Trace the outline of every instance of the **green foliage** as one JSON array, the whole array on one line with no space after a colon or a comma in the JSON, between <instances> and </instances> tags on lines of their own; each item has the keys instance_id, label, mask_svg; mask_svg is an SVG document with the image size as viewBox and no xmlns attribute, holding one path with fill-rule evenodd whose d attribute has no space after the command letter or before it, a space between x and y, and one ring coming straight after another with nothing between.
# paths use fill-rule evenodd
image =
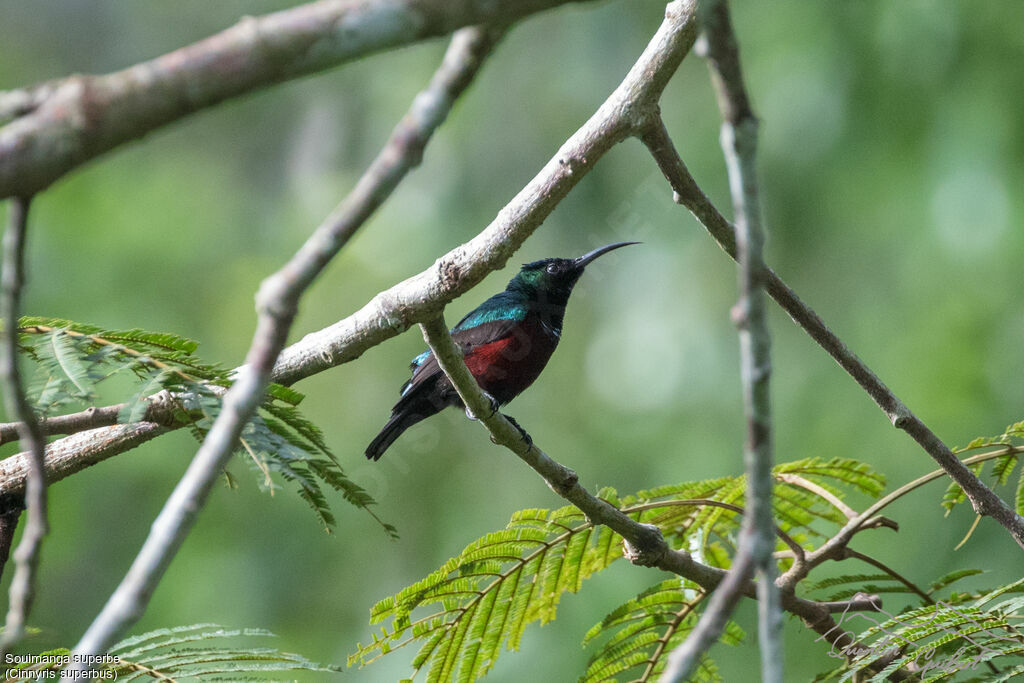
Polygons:
<instances>
[{"instance_id":1,"label":"green foliage","mask_svg":"<svg viewBox=\"0 0 1024 683\"><path fill-rule=\"evenodd\" d=\"M412 664L417 671L428 666L428 681L474 680L483 676L495 663L501 646L517 650L526 625L536 620L544 624L554 619L559 600L564 591L577 592L583 580L623 556L617 535L605 527L596 529L575 506L555 510L529 509L516 513L505 530L489 534L467 546L465 550L426 578L375 605L371 611L372 624L391 618L391 627L350 657L349 663L367 663L413 641L424 641ZM430 613L414 620L410 616L417 607L430 607ZM604 491L605 498L617 503L613 491Z\"/></svg>"},{"instance_id":2,"label":"green foliage","mask_svg":"<svg viewBox=\"0 0 1024 683\"><path fill-rule=\"evenodd\" d=\"M899 613L845 613L837 616L838 625L853 637L854 643L841 653L833 651L833 656L851 655L849 661L832 671L820 675L814 680L865 681L887 681L897 669L912 675L911 680L934 681L953 679L967 670L975 675L969 680L990 682L1009 680L1008 671L1017 671L1024 656L1024 634L1019 625L1024 613L1024 578L1016 582L985 591L966 593L953 592L941 599L921 599L921 606L907 609ZM884 587L893 586L893 579L887 575L850 575L804 584L813 591L844 584L859 584L863 592L914 592L907 589L886 591ZM981 574L982 570L964 569L952 572L932 582L927 593L931 596L965 578ZM870 581L881 581L882 587L863 584ZM1016 596L995 603L997 598L1006 595ZM839 593L834 599L843 599L851 594ZM857 633L855 628L871 624Z\"/></svg>"},{"instance_id":3,"label":"green foliage","mask_svg":"<svg viewBox=\"0 0 1024 683\"><path fill-rule=\"evenodd\" d=\"M21 350L37 364L29 392L39 413L48 416L75 406L93 406L97 398L97 385L115 375L131 375L135 381L134 392L118 413L118 421L127 424L144 420L153 395L166 390L175 408L175 417L201 442L219 412L222 395L232 382L231 373L196 357L197 342L170 334L133 329L118 332L60 319L26 317L19 320ZM238 449L258 473L261 487L274 492L273 474L296 484L298 495L310 505L328 532L337 524L323 490L324 485L341 492L346 501L371 513L391 536L397 535L394 527L379 520L369 508L374 502L367 492L347 478L319 429L296 409L304 395L288 387L272 384L261 402L259 410L243 429Z\"/></svg>"},{"instance_id":4,"label":"green foliage","mask_svg":"<svg viewBox=\"0 0 1024 683\"><path fill-rule=\"evenodd\" d=\"M622 557L621 537L606 527L595 528L577 508L571 506L555 510L533 509L517 512L504 530L481 537L429 576L372 607L371 623L391 622L349 658L349 664L365 665L412 642L421 646L413 661L414 672L427 669L427 681L473 681L488 673L502 648L517 650L527 624L552 622L563 593L580 591L584 580ZM746 483L742 476L661 487L621 498L612 488L603 489L598 495L640 523L656 525L671 546L684 549L708 564L727 568L740 518ZM692 588L675 581L671 590L662 583L620 607L588 635L588 642L621 627L594 657L583 680L603 680L634 667L649 667L646 677L661 669L666 648L656 648L659 637L675 643L692 627L691 613L699 600ZM821 525L842 526L848 519L839 500L846 489L877 495L884 485L881 476L855 460L813 458L777 466L775 471L780 530L799 542L820 534ZM716 675L713 661L702 662L702 676L710 681ZM681 604L669 605L674 595L692 606L683 614ZM631 614L652 628L633 629ZM734 627L726 638L741 637Z\"/></svg>"},{"instance_id":5,"label":"green foliage","mask_svg":"<svg viewBox=\"0 0 1024 683\"><path fill-rule=\"evenodd\" d=\"M588 631L584 639L585 646L600 638L610 636L590 659L580 683L599 683L616 680L616 676L630 674L630 680L642 683L657 679L667 663L666 654L682 643L697 622L698 614L695 610L706 594L697 586L677 577L660 583L644 591L614 610ZM714 662L704 655L691 681L716 681L721 680ZM736 646L746 635L735 623L728 621L719 642Z\"/></svg>"},{"instance_id":6,"label":"green foliage","mask_svg":"<svg viewBox=\"0 0 1024 683\"><path fill-rule=\"evenodd\" d=\"M860 680L885 681L898 670L913 672L916 680L929 681L950 680L970 670L978 681L1001 681L1021 666L1024 659L1024 632L1019 627L1024 599L1018 596L991 604L1004 590L999 589L970 604L955 605L942 601L881 619L870 619L876 623L856 635L857 651L850 663L833 673L832 677L842 681Z\"/></svg>"},{"instance_id":7,"label":"green foliage","mask_svg":"<svg viewBox=\"0 0 1024 683\"><path fill-rule=\"evenodd\" d=\"M977 437L965 447L954 450L958 453L985 448L1003 447L993 453L995 460L990 473L993 485L1002 486L1008 483L1020 460L1020 456L1024 451L1024 420L1008 426L1002 434L991 437ZM951 482L947 487L942 500L942 505L948 514L954 507L966 501L966 495L958 484ZM1024 514L1024 467L1018 473L1015 497L1015 508L1018 514ZM980 476L986 461L980 461L970 466L971 471Z\"/></svg>"},{"instance_id":8,"label":"green foliage","mask_svg":"<svg viewBox=\"0 0 1024 683\"><path fill-rule=\"evenodd\" d=\"M296 680L291 672L306 671L321 674L340 672L340 667L316 663L300 655L269 648L237 647L230 645L230 640L273 637L274 633L261 629L225 629L213 624L197 624L188 626L157 630L141 635L128 638L114 645L109 654L117 658L116 663L106 665L101 669L112 674L112 680L124 681L200 679L213 680ZM15 666L8 672L7 681L25 680L25 674L15 676L12 671L53 671L61 668L60 661L66 661L70 651L63 649L43 653L41 664ZM286 674L283 678L272 674Z\"/></svg>"}]
</instances>

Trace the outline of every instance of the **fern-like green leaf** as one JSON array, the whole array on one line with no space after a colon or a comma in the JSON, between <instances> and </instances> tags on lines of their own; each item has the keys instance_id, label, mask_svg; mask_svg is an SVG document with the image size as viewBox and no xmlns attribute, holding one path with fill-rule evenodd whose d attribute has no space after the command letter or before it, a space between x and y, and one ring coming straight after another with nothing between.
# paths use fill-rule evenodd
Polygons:
<instances>
[{"instance_id":1,"label":"fern-like green leaf","mask_svg":"<svg viewBox=\"0 0 1024 683\"><path fill-rule=\"evenodd\" d=\"M951 512L954 507L962 503L966 500L966 494L960 486L954 482L950 482L944 494L941 504L946 510L947 515ZM968 467L975 475L980 475L985 462L979 462Z\"/></svg>"},{"instance_id":2,"label":"fern-like green leaf","mask_svg":"<svg viewBox=\"0 0 1024 683\"><path fill-rule=\"evenodd\" d=\"M698 616L696 609L706 595L697 586L677 577L655 585L618 607L588 631L584 639L585 646L603 638L608 638L591 658L579 683L600 683L613 680L622 675L629 675L630 680L642 683L656 679L666 666L668 653L684 640L696 623ZM717 668L706 658L691 681L718 681ZM745 635L736 624L729 622L720 641L735 646Z\"/></svg>"},{"instance_id":3,"label":"fern-like green leaf","mask_svg":"<svg viewBox=\"0 0 1024 683\"><path fill-rule=\"evenodd\" d=\"M887 615L888 619L876 620L870 615L861 615L865 620L877 622L856 636L857 645L855 656L841 672L836 672L841 682L864 678L870 672L870 681L885 681L898 670L913 670L917 679L931 681L946 680L965 670L977 671L980 664L998 659L1006 659L1010 666L1016 666L1024 650L1024 633L1016 626L1024 600L1015 597L987 610L980 605L952 605L940 602L895 615ZM995 596L1012 589L1013 583L989 594ZM984 596L986 601L995 597Z\"/></svg>"},{"instance_id":4,"label":"fern-like green leaf","mask_svg":"<svg viewBox=\"0 0 1024 683\"><path fill-rule=\"evenodd\" d=\"M348 662L364 665L416 639L423 643L412 664L416 670L427 668L427 681L474 680L484 675L494 664L502 647L517 650L526 626L535 621L544 623L554 618L562 594L579 590L584 580L623 555L617 543L611 552L608 532L596 530L575 507L554 510L525 510L515 514L505 530L488 534L472 544L425 579L378 603L370 612L373 624L391 619L390 627L368 645L360 645ZM414 610L429 609L427 615L413 619Z\"/></svg>"},{"instance_id":5,"label":"fern-like green leaf","mask_svg":"<svg viewBox=\"0 0 1024 683\"><path fill-rule=\"evenodd\" d=\"M978 569L961 569L949 573L931 582L929 589L929 593L934 593L944 589L954 583L968 577L984 573L984 570Z\"/></svg>"},{"instance_id":6,"label":"fern-like green leaf","mask_svg":"<svg viewBox=\"0 0 1024 683\"><path fill-rule=\"evenodd\" d=\"M1023 468L1019 477L1015 494L1015 511L1020 515L1024 515L1024 470Z\"/></svg>"},{"instance_id":7,"label":"fern-like green leaf","mask_svg":"<svg viewBox=\"0 0 1024 683\"><path fill-rule=\"evenodd\" d=\"M289 387L275 383L270 383L267 389L267 393L271 398L279 400L292 406L297 406L305 397L303 394Z\"/></svg>"},{"instance_id":8,"label":"fern-like green leaf","mask_svg":"<svg viewBox=\"0 0 1024 683\"><path fill-rule=\"evenodd\" d=\"M263 647L239 647L232 644L239 640L274 637L274 633L261 629L226 629L213 624L196 624L188 626L161 629L128 638L114 645L108 653L116 660L100 669L112 679L120 681L171 680L210 680L211 676L230 675L231 680L269 681L274 680L295 680L292 672L307 671L320 675L341 673L341 667L317 663L301 655ZM34 676L50 678L60 667L61 657L66 657L70 651L63 649L44 653L39 664L23 664L8 670L8 680L27 680L28 671L38 672ZM12 678L12 671L22 672Z\"/></svg>"},{"instance_id":9,"label":"fern-like green leaf","mask_svg":"<svg viewBox=\"0 0 1024 683\"><path fill-rule=\"evenodd\" d=\"M220 410L220 398L232 381L230 373L217 365L206 363L194 355L198 343L174 334L134 329L117 331L61 319L28 317L20 319L19 340L22 351L37 365L30 391L40 412L48 415L70 402L89 403L94 399L96 384L119 372L136 376L136 389L118 418L123 424L144 420L151 396L167 390L176 417L198 440L202 441ZM298 493L311 507L328 530L336 524L321 484L340 492L348 502L369 512L394 537L395 529L377 518L368 508L374 502L367 492L344 475L322 432L296 409L304 395L290 388L271 383L260 405L259 413L245 426L239 448L259 473L261 485L272 490L276 487L272 474L297 484Z\"/></svg>"},{"instance_id":10,"label":"fern-like green leaf","mask_svg":"<svg viewBox=\"0 0 1024 683\"><path fill-rule=\"evenodd\" d=\"M350 656L349 662L364 665L415 641L420 648L413 660L414 670L427 670L427 680L476 680L492 667L501 649L517 649L527 624L538 622L544 624L554 619L562 595L580 590L585 580L622 556L621 538L605 526L596 530L576 507L555 510L531 509L515 513L505 530L485 535L425 579L378 603L371 612L371 623L390 622L384 630ZM603 489L598 495L640 523L656 525L673 546L690 549L699 545L701 560L713 566L728 567L732 534L738 526L746 479L735 477L660 487L620 499L613 489ZM777 505L788 512L780 527L804 537L816 532L810 525L843 525L848 519L839 495L844 487L876 495L882 490L882 477L857 461L810 459L780 466L779 472L789 477L777 483ZM627 669L652 659L651 671L660 671L660 658L644 648L653 642L632 640L628 651L616 652L614 664L605 660L590 673L598 677L629 662ZM633 609L653 598L645 594L623 609ZM680 619L668 639L690 627ZM707 661L704 671L714 672L713 662ZM672 590L684 590L677 582Z\"/></svg>"}]
</instances>

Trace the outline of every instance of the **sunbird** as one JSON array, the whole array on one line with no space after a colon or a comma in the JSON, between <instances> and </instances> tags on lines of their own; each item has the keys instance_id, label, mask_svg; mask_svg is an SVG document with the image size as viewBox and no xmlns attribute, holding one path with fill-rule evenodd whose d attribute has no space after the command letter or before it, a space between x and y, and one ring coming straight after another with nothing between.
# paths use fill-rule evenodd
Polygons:
<instances>
[{"instance_id":1,"label":"sunbird","mask_svg":"<svg viewBox=\"0 0 1024 683\"><path fill-rule=\"evenodd\" d=\"M576 258L548 258L525 264L503 291L491 297L464 317L451 331L452 339L462 350L466 365L480 386L490 399L494 410L508 403L533 383L547 364L561 337L565 308L574 287L587 265L608 252L638 242L620 242L602 246ZM412 377L401 388L401 397L392 409L390 418L365 451L367 459L378 460L392 443L409 427L449 406L465 407L431 351L427 349L411 362Z\"/></svg>"}]
</instances>

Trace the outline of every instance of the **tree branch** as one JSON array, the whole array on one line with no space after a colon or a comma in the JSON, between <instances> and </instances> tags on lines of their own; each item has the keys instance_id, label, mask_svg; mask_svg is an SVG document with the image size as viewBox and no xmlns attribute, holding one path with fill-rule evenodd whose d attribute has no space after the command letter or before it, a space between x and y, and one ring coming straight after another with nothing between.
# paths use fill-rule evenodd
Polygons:
<instances>
[{"instance_id":1,"label":"tree branch","mask_svg":"<svg viewBox=\"0 0 1024 683\"><path fill-rule=\"evenodd\" d=\"M784 592L791 590L813 569L828 560L840 560L846 557L846 549L851 539L861 530L882 526L897 528L896 523L878 514L883 509L908 493L932 481L950 475L945 469L939 469L910 482L882 497L847 523L844 527L821 546L812 552L806 553L804 562L797 564L779 578L778 583ZM1020 452L1019 448L1011 446L1006 448L975 455L962 461L965 467L1011 453Z\"/></svg>"},{"instance_id":2,"label":"tree branch","mask_svg":"<svg viewBox=\"0 0 1024 683\"><path fill-rule=\"evenodd\" d=\"M1010 508L957 458L948 447L918 418L895 395L826 325L822 319L808 306L770 268L765 271L765 289L782 309L861 386L883 411L894 426L910 435L964 490L975 511L979 514L991 517L1004 526L1018 544L1024 547L1024 519ZM685 206L729 255L736 259L736 245L732 227L701 191L678 154L663 125L659 120L640 137L658 164L673 190L674 201Z\"/></svg>"},{"instance_id":3,"label":"tree branch","mask_svg":"<svg viewBox=\"0 0 1024 683\"><path fill-rule=\"evenodd\" d=\"M555 493L580 509L592 523L607 526L624 538L625 555L635 565L655 567L676 574L697 584L707 591L737 599L742 595L753 598L757 597L757 589L747 573L729 572L702 564L684 552L670 548L657 527L637 522L609 503L593 495L580 485L576 473L551 458L532 442L527 442L518 428L499 412L493 411L490 403L463 362L461 352L452 340L442 317L438 317L421 324L424 338L464 403L490 433L492 441L510 450L541 476ZM838 650L848 647L853 641L849 634L841 629L831 616L832 612L878 610L882 603L877 596L857 596L846 602L819 603L797 597L792 590L781 594L781 608L799 617ZM733 576L746 576L735 591L716 591L722 582Z\"/></svg>"},{"instance_id":4,"label":"tree branch","mask_svg":"<svg viewBox=\"0 0 1024 683\"><path fill-rule=\"evenodd\" d=\"M19 117L0 130L0 197L27 196L43 189L70 170L114 148L186 116L226 100L281 82L327 69L379 51L451 33L458 28L476 24L507 25L536 12L565 4L570 0L497 0L493 2L452 2L445 0L373 0L365 3L348 0L323 0L259 17L248 17L229 29L162 56L104 76L78 75L21 90L0 92L0 118Z\"/></svg>"},{"instance_id":5,"label":"tree branch","mask_svg":"<svg viewBox=\"0 0 1024 683\"><path fill-rule=\"evenodd\" d=\"M0 299L0 321L3 327L0 342L0 376L4 402L7 412L20 422L19 431L28 448L28 481L25 497L28 512L25 530L15 554L16 570L10 588L10 601L0 647L0 654L7 652L11 646L23 637L25 621L31 609L35 591L34 583L42 541L48 531L44 453L45 441L34 412L27 400L18 364L18 320L20 316L21 291L24 281L24 259L29 199L18 197L11 202L9 221L3 240L2 273L2 295ZM5 531L11 538L5 539L8 549L18 517L5 515Z\"/></svg>"},{"instance_id":6,"label":"tree branch","mask_svg":"<svg viewBox=\"0 0 1024 683\"><path fill-rule=\"evenodd\" d=\"M758 122L752 110L743 80L737 44L726 0L703 0L700 6L702 40L707 49L708 63L722 116L721 143L726 161L734 213L738 268L739 298L732 315L739 331L743 395L747 427L744 455L748 485L747 506L740 532L738 550L727 578L711 597L695 628L683 643L671 653L661 681L673 683L689 678L695 670L702 654L717 641L739 598L739 591L756 572L759 607L759 643L763 681L781 683L783 658L780 594L775 582L777 570L773 556L775 524L772 511L772 435L769 381L771 371L770 340L763 289L766 268L763 258L764 231L757 181L756 156Z\"/></svg>"},{"instance_id":7,"label":"tree branch","mask_svg":"<svg viewBox=\"0 0 1024 683\"><path fill-rule=\"evenodd\" d=\"M467 87L499 35L480 28L467 28L455 35L443 62L427 89L416 98L408 115L397 126L389 141L346 199L305 242L287 264L263 282L256 297L258 316L257 328L244 365L223 398L221 410L193 460L163 508L131 568L73 651L75 655L95 655L106 651L126 629L142 615L160 579L197 519L216 479L237 446L239 435L259 405L297 310L300 297L327 264L421 158L426 141L446 117L456 97ZM79 660L72 663L71 670L88 668Z\"/></svg>"},{"instance_id":8,"label":"tree branch","mask_svg":"<svg viewBox=\"0 0 1024 683\"><path fill-rule=\"evenodd\" d=\"M40 433L46 436L65 434L71 434L100 427L118 424L118 415L126 404L119 404L111 406L99 407L94 406L77 413L41 419L39 423ZM18 422L0 424L0 444L10 443L20 440L19 436L23 423Z\"/></svg>"}]
</instances>

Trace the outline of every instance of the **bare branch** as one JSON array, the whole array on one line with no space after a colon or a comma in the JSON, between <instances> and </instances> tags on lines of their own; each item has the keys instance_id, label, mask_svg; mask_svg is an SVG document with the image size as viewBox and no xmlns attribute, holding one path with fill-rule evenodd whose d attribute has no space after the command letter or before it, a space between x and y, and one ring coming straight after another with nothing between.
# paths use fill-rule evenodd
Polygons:
<instances>
[{"instance_id":1,"label":"bare branch","mask_svg":"<svg viewBox=\"0 0 1024 683\"><path fill-rule=\"evenodd\" d=\"M304 243L289 262L263 282L257 295L258 324L245 364L238 372L236 380L225 394L219 414L190 465L163 508L127 574L75 648L74 655L95 655L103 652L142 615L155 588L197 519L214 483L236 447L242 430L260 403L297 310L300 297L327 264L421 158L426 141L446 117L456 96L464 90L492 47L498 34L479 28L467 28L455 35L443 62L427 90L417 97L410 111L349 196ZM72 663L72 671L86 668L80 659Z\"/></svg>"},{"instance_id":2,"label":"bare branch","mask_svg":"<svg viewBox=\"0 0 1024 683\"><path fill-rule=\"evenodd\" d=\"M793 320L853 378L878 405L894 426L908 434L962 487L976 512L993 518L1006 528L1017 543L1024 548L1024 519L1010 508L957 458L949 448L877 377L872 370L845 345L814 311L801 300L769 267L765 273L765 290ZM732 227L711 203L700 189L679 156L663 125L659 123L650 127L641 138L658 164L673 190L674 201L685 206L729 255L736 259L736 245Z\"/></svg>"},{"instance_id":3,"label":"bare branch","mask_svg":"<svg viewBox=\"0 0 1024 683\"><path fill-rule=\"evenodd\" d=\"M9 221L3 240L2 273L2 295L0 299L0 322L3 326L0 341L0 375L4 404L8 413L20 422L19 431L28 448L28 481L25 499L28 512L25 530L15 554L16 570L10 588L10 601L0 647L0 652L4 653L24 636L25 621L31 609L35 590L34 583L42 540L48 532L46 486L44 459L45 438L40 429L36 416L26 397L18 363L18 320L20 316L21 291L24 281L24 252L30 199L18 197L11 202ZM11 537L18 519L5 517Z\"/></svg>"},{"instance_id":4,"label":"bare branch","mask_svg":"<svg viewBox=\"0 0 1024 683\"><path fill-rule=\"evenodd\" d=\"M764 230L757 182L756 153L758 124L744 86L738 50L726 0L704 0L700 6L702 35L722 117L721 142L727 166L735 220L739 289L739 300L732 312L739 331L742 385L747 428L744 455L748 483L747 508L743 518L738 550L731 567L730 575L712 595L696 627L680 647L672 652L661 680L672 683L688 678L695 670L702 654L716 642L739 598L739 591L756 572L759 603L759 641L763 681L782 683L782 628L780 594L775 582L777 570L773 554L775 525L772 512L772 435L769 381L771 372L770 339L763 289L766 268L763 258Z\"/></svg>"},{"instance_id":5,"label":"bare branch","mask_svg":"<svg viewBox=\"0 0 1024 683\"><path fill-rule=\"evenodd\" d=\"M507 25L536 12L565 4L570 0L528 0L485 2L449 2L445 0L377 0L366 2L323 0L259 17L249 17L230 28L198 42L118 72L99 76L78 75L23 90L0 93L0 116L20 116L0 130L0 198L36 193L74 168L114 148L179 119L223 101L284 81L328 69L379 51L450 33L458 28L476 24Z\"/></svg>"},{"instance_id":6,"label":"bare branch","mask_svg":"<svg viewBox=\"0 0 1024 683\"><path fill-rule=\"evenodd\" d=\"M100 407L93 406L77 413L46 418L39 421L40 432L47 436L65 434L73 434L79 432L117 424L119 414L127 404L119 404L110 406ZM19 432L23 423L17 422L0 424L0 444L15 442L20 439Z\"/></svg>"}]
</instances>

